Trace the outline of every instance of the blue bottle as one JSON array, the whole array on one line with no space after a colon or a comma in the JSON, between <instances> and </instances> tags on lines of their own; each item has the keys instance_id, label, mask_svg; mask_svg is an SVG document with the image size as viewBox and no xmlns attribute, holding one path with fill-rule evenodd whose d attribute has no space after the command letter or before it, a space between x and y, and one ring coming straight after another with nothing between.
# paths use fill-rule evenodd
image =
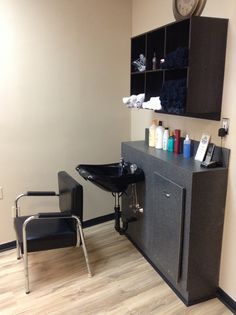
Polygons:
<instances>
[{"instance_id":1,"label":"blue bottle","mask_svg":"<svg viewBox=\"0 0 236 315\"><path fill-rule=\"evenodd\" d=\"M191 156L191 141L188 135L186 135L186 137L184 141L183 152L183 154L184 158L190 158Z\"/></svg>"}]
</instances>

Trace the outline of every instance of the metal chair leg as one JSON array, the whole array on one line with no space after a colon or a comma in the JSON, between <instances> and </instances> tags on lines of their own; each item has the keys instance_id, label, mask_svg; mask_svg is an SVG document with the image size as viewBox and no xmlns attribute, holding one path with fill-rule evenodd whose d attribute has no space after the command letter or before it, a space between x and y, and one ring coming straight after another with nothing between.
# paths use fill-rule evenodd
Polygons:
<instances>
[{"instance_id":1,"label":"metal chair leg","mask_svg":"<svg viewBox=\"0 0 236 315\"><path fill-rule=\"evenodd\" d=\"M86 247L84 237L82 226L81 222L78 217L75 216L71 216L74 217L76 219L77 223L77 231L79 227L79 229L80 239L82 243L82 246L84 254L87 267L88 272L88 276L91 277L92 277L92 273L90 267L89 260Z\"/></svg>"},{"instance_id":2,"label":"metal chair leg","mask_svg":"<svg viewBox=\"0 0 236 315\"><path fill-rule=\"evenodd\" d=\"M15 233L16 237L16 248L17 258L18 260L22 258L20 247L18 238L17 233Z\"/></svg>"},{"instance_id":3,"label":"metal chair leg","mask_svg":"<svg viewBox=\"0 0 236 315\"><path fill-rule=\"evenodd\" d=\"M26 227L29 222L34 219L38 219L37 214L36 216L32 216L26 219L24 223L23 224L23 258L24 262L25 282L25 290L26 294L30 293L29 284L29 280L28 263L28 259L27 242ZM77 217L73 215L71 216L76 220L77 224L76 223L77 233L77 245L82 242L82 246L84 254L88 272L88 276L92 278L92 273L90 267L87 251L84 238L82 226L81 222L78 217ZM18 239L17 242L18 244Z\"/></svg>"},{"instance_id":4,"label":"metal chair leg","mask_svg":"<svg viewBox=\"0 0 236 315\"><path fill-rule=\"evenodd\" d=\"M86 262L88 272L88 276L91 277L92 277L92 273L90 267L89 260L86 247L84 238L83 231L81 223L80 222L79 227L80 235L82 243L82 246Z\"/></svg>"},{"instance_id":5,"label":"metal chair leg","mask_svg":"<svg viewBox=\"0 0 236 315\"><path fill-rule=\"evenodd\" d=\"M16 243L16 248L17 258L18 260L21 259L22 255L21 257L21 252L19 243L18 236L16 231L15 229ZM17 215L15 214L18 214L18 208L17 211L15 206L12 207L12 214L14 219Z\"/></svg>"},{"instance_id":6,"label":"metal chair leg","mask_svg":"<svg viewBox=\"0 0 236 315\"><path fill-rule=\"evenodd\" d=\"M16 244L17 258L18 260L22 258L20 247L19 242L16 238Z\"/></svg>"},{"instance_id":7,"label":"metal chair leg","mask_svg":"<svg viewBox=\"0 0 236 315\"><path fill-rule=\"evenodd\" d=\"M29 280L28 263L28 257L27 244L26 227L29 222L34 219L35 219L36 216L32 216L28 218L27 218L23 224L23 257L24 263L25 281L25 292L26 294L30 293L29 284Z\"/></svg>"},{"instance_id":8,"label":"metal chair leg","mask_svg":"<svg viewBox=\"0 0 236 315\"><path fill-rule=\"evenodd\" d=\"M76 246L79 247L82 245L81 237L80 232L78 227L78 223L76 224L77 238L77 242Z\"/></svg>"},{"instance_id":9,"label":"metal chair leg","mask_svg":"<svg viewBox=\"0 0 236 315\"><path fill-rule=\"evenodd\" d=\"M29 282L28 265L28 258L27 247L26 230L26 226L24 222L23 229L23 258L24 264L25 280L25 293L28 294L30 292L29 287Z\"/></svg>"}]
</instances>

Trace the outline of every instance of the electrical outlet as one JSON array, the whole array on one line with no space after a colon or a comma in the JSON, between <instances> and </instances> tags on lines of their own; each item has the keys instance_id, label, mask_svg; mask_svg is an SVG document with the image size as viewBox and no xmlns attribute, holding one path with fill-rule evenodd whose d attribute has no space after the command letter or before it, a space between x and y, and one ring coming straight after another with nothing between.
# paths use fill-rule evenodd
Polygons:
<instances>
[{"instance_id":1,"label":"electrical outlet","mask_svg":"<svg viewBox=\"0 0 236 315\"><path fill-rule=\"evenodd\" d=\"M229 128L229 119L227 118L222 118L222 128L225 129L226 134L228 134Z\"/></svg>"},{"instance_id":2,"label":"electrical outlet","mask_svg":"<svg viewBox=\"0 0 236 315\"><path fill-rule=\"evenodd\" d=\"M0 187L0 200L4 199L3 198L3 187Z\"/></svg>"}]
</instances>

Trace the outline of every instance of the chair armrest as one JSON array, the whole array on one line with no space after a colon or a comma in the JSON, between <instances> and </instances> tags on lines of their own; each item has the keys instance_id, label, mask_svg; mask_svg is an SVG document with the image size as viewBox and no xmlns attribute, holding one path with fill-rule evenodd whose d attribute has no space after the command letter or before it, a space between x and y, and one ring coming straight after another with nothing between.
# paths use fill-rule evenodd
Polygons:
<instances>
[{"instance_id":1,"label":"chair armrest","mask_svg":"<svg viewBox=\"0 0 236 315\"><path fill-rule=\"evenodd\" d=\"M27 191L26 194L26 196L57 196L56 192L52 191Z\"/></svg>"},{"instance_id":2,"label":"chair armrest","mask_svg":"<svg viewBox=\"0 0 236 315\"><path fill-rule=\"evenodd\" d=\"M68 218L72 217L72 215L68 210L68 212L66 211L64 212L52 212L38 213L38 218L60 218L60 217L64 218Z\"/></svg>"},{"instance_id":3,"label":"chair armrest","mask_svg":"<svg viewBox=\"0 0 236 315\"><path fill-rule=\"evenodd\" d=\"M22 198L22 197L29 196L58 196L60 195L53 191L26 191L28 192L18 195L15 201L15 205L17 209L17 206L18 200Z\"/></svg>"},{"instance_id":4,"label":"chair armrest","mask_svg":"<svg viewBox=\"0 0 236 315\"><path fill-rule=\"evenodd\" d=\"M53 191L26 191L28 192L18 195L17 198L15 200L15 212L17 217L19 214L19 208L18 203L19 199L23 198L21 197L36 196L58 196L60 195Z\"/></svg>"}]
</instances>

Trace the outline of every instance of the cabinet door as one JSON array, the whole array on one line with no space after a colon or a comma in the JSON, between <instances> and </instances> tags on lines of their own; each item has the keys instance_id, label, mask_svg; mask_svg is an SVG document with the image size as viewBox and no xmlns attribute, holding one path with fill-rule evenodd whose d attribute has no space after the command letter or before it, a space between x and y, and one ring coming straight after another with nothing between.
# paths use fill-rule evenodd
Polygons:
<instances>
[{"instance_id":1,"label":"cabinet door","mask_svg":"<svg viewBox=\"0 0 236 315\"><path fill-rule=\"evenodd\" d=\"M152 247L154 262L165 275L166 273L176 282L178 282L181 275L181 271L183 232L184 206L185 206L185 189L172 181L156 172L154 174L154 187L153 194L154 192L153 215L153 221L152 232L153 236Z\"/></svg>"}]
</instances>

